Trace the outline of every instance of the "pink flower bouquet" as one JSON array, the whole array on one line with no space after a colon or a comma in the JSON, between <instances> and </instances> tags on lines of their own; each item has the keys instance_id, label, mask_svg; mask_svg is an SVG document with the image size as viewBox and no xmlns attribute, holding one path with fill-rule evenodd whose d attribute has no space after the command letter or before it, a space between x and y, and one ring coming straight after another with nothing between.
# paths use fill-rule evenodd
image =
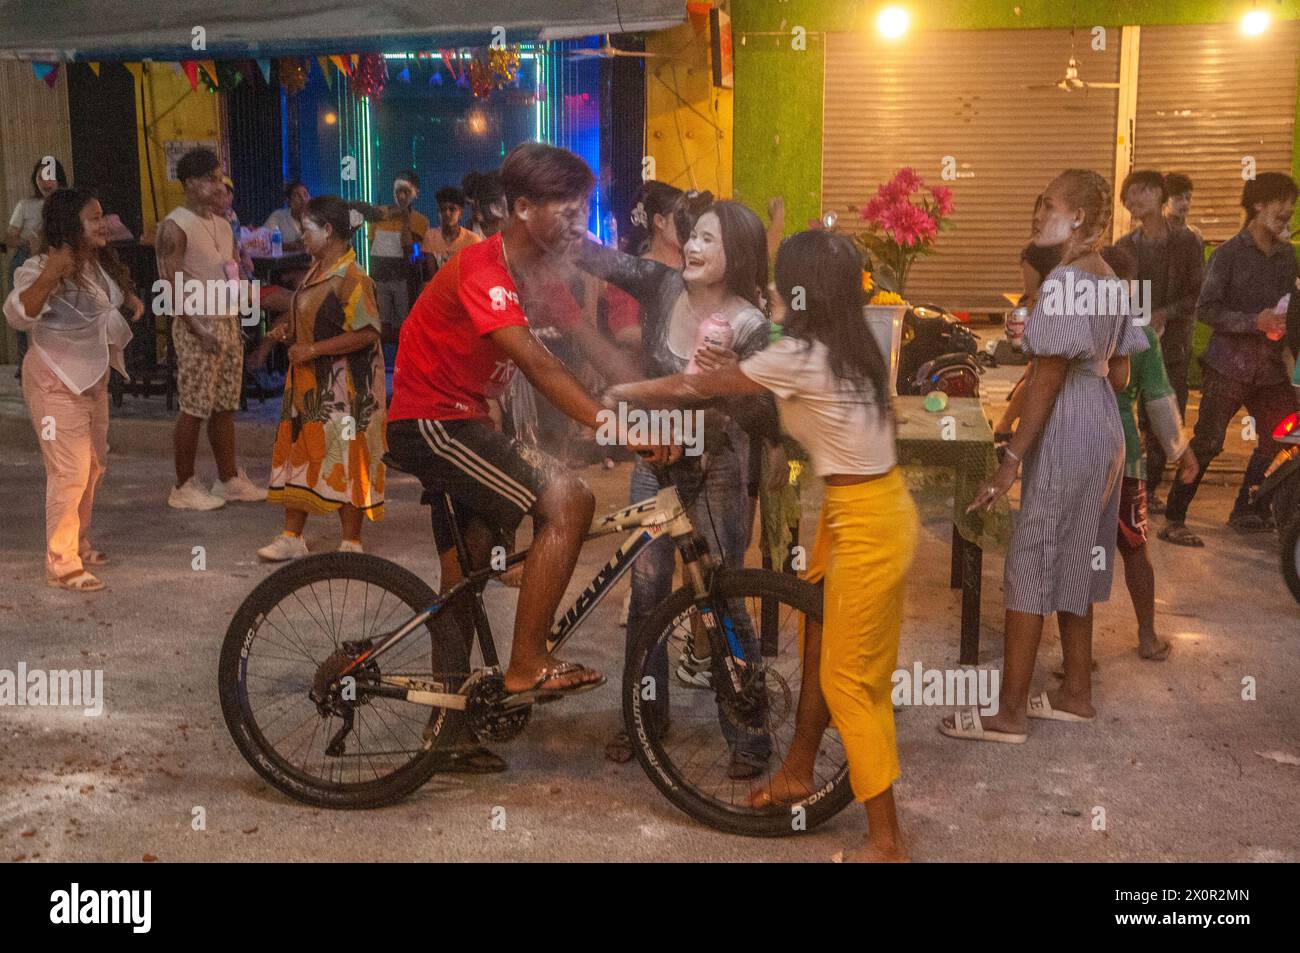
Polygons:
<instances>
[{"instance_id":1,"label":"pink flower bouquet","mask_svg":"<svg viewBox=\"0 0 1300 953\"><path fill-rule=\"evenodd\" d=\"M947 219L953 211L953 195L951 189L940 186L928 187L912 168L904 167L889 181L879 186L876 194L861 210L861 219L868 229L854 237L864 252L876 288L903 295L909 272L916 259L932 253L939 231L951 226Z\"/></svg>"}]
</instances>

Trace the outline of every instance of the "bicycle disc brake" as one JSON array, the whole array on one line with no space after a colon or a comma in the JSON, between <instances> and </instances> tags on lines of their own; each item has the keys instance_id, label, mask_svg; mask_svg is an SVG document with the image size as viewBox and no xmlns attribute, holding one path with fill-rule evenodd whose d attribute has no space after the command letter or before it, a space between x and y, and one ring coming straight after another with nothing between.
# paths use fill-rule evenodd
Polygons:
<instances>
[{"instance_id":1,"label":"bicycle disc brake","mask_svg":"<svg viewBox=\"0 0 1300 953\"><path fill-rule=\"evenodd\" d=\"M355 707L368 699L358 697L357 684L364 678L367 682L378 678L379 672L378 666L372 662L355 669L344 679L339 675L360 655L370 648L370 642L345 642L322 662L315 672L309 698L314 702L321 717L338 716L342 721L341 727L331 738L324 752L331 757L340 757L346 752L346 739L353 727Z\"/></svg>"}]
</instances>

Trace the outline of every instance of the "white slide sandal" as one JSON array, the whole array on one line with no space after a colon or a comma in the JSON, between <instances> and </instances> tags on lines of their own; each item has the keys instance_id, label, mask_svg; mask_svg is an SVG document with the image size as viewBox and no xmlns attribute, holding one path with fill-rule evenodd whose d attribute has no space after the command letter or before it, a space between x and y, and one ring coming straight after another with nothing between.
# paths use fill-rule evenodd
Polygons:
<instances>
[{"instance_id":1,"label":"white slide sandal","mask_svg":"<svg viewBox=\"0 0 1300 953\"><path fill-rule=\"evenodd\" d=\"M988 729L984 729L978 710L974 708L963 708L956 711L953 716L953 725L949 726L942 721L939 724L939 731L946 736L962 740L981 741L1011 744L1024 744L1029 736L1023 733L1014 733Z\"/></svg>"},{"instance_id":2,"label":"white slide sandal","mask_svg":"<svg viewBox=\"0 0 1300 953\"><path fill-rule=\"evenodd\" d=\"M1050 703L1047 692L1043 692L1036 696L1029 698L1027 714L1030 718L1068 722L1093 722L1096 716L1083 716L1062 710L1054 709Z\"/></svg>"}]
</instances>

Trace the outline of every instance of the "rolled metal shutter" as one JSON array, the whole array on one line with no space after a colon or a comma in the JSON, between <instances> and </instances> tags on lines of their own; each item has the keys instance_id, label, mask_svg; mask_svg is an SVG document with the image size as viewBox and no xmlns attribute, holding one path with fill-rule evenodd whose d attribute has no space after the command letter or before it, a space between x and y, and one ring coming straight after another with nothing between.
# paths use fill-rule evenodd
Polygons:
<instances>
[{"instance_id":1,"label":"rolled metal shutter","mask_svg":"<svg viewBox=\"0 0 1300 953\"><path fill-rule=\"evenodd\" d=\"M1223 24L1145 27L1141 28L1134 166L1187 174L1195 183L1190 220L1210 240L1225 240L1241 228L1242 157L1254 156L1257 170L1291 173L1298 74L1300 67L1300 21L1275 21L1262 36L1245 36L1235 23Z\"/></svg>"},{"instance_id":2,"label":"rolled metal shutter","mask_svg":"<svg viewBox=\"0 0 1300 953\"><path fill-rule=\"evenodd\" d=\"M952 186L956 205L952 229L941 234L935 255L917 263L909 280L908 299L962 310L999 311L1009 307L1003 293L1020 293L1019 253L1028 240L1034 199L1057 173L1072 166L1093 169L1111 179L1114 163L1118 90L1096 89L1084 92L1025 88L1027 84L1051 84L1063 77L1071 48L1069 30L993 30L914 33L898 43L882 43L874 33L828 33L826 45L822 185L823 209L837 211L841 229L861 230L859 209L898 168L910 165L931 184ZM1080 30L1074 42L1083 80L1115 83L1119 77L1119 28L1109 28L1105 52L1091 50L1089 30ZM944 182L940 176L944 155L956 159L959 178Z\"/></svg>"}]
</instances>

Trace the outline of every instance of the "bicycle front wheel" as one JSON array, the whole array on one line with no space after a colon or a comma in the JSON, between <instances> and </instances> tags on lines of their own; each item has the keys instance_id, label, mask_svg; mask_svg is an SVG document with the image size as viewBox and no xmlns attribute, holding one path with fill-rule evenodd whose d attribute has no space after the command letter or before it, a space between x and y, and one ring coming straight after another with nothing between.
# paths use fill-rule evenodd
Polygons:
<instances>
[{"instance_id":1,"label":"bicycle front wheel","mask_svg":"<svg viewBox=\"0 0 1300 953\"><path fill-rule=\"evenodd\" d=\"M414 703L382 691L401 684L427 692L457 693L468 673L466 636L453 627L454 613L443 611L375 661L356 668L349 692L331 690L340 670L369 646L436 602L437 596L421 579L399 566L372 555L333 553L305 557L275 572L256 587L236 613L225 636L219 664L219 691L224 719L239 750L256 772L281 792L306 803L327 808L369 808L391 803L417 789L435 772L440 752L456 742L464 723L464 712Z\"/></svg>"},{"instance_id":2,"label":"bicycle front wheel","mask_svg":"<svg viewBox=\"0 0 1300 953\"><path fill-rule=\"evenodd\" d=\"M691 587L679 588L647 618L636 639L624 673L623 704L626 729L642 767L663 794L690 817L722 831L750 836L785 836L814 828L839 812L852 800L846 752L833 726L823 734L814 770L814 792L796 803L750 808L750 794L770 786L773 774L783 763L793 738L803 671L800 630L807 623L822 623L822 588L794 577L766 570L718 570L713 581L713 606L736 631L743 631L761 659L750 677L761 677L763 700L750 715L739 719L720 691L688 685L676 672L684 651L704 631ZM729 778L732 745L747 732L770 751L764 771L748 781ZM711 677L719 678L720 665L714 664Z\"/></svg>"}]
</instances>

